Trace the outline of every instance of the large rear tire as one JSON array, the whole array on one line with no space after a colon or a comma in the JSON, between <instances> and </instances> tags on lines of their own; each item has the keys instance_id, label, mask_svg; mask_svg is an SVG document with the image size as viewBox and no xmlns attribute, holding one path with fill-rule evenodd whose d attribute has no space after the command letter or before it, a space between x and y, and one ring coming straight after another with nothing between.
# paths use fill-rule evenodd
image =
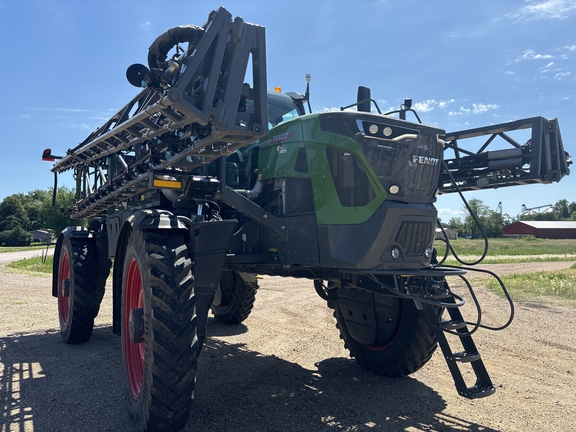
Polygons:
<instances>
[{"instance_id":1,"label":"large rear tire","mask_svg":"<svg viewBox=\"0 0 576 432\"><path fill-rule=\"evenodd\" d=\"M246 280L239 274L235 271L225 270L222 274L211 309L216 319L221 322L227 324L238 324L244 321L250 314L253 308L258 287L258 283L252 275L246 275L252 279Z\"/></svg>"},{"instance_id":2,"label":"large rear tire","mask_svg":"<svg viewBox=\"0 0 576 432\"><path fill-rule=\"evenodd\" d=\"M103 284L99 284L98 270L95 246L89 239L77 239L64 237L57 257L58 267L58 306L61 337L66 343L73 344L86 342L92 335L94 324L94 319L98 313L104 290Z\"/></svg>"},{"instance_id":3,"label":"large rear tire","mask_svg":"<svg viewBox=\"0 0 576 432\"><path fill-rule=\"evenodd\" d=\"M375 342L369 345L361 343L354 339L348 330L344 316L350 311L344 310L339 303L334 313L337 321L337 327L340 331L340 336L344 341L345 347L360 366L384 376L396 377L409 375L420 369L429 361L437 346L435 335L430 323L423 312L418 310L412 300L393 298L393 302L388 302L389 306L395 304L396 309L392 315L396 317L390 323L394 326L391 332L390 328L384 330L384 324L378 330Z\"/></svg>"},{"instance_id":4,"label":"large rear tire","mask_svg":"<svg viewBox=\"0 0 576 432\"><path fill-rule=\"evenodd\" d=\"M157 233L151 232L133 231L129 237L123 261L122 304L122 319L121 330L123 362L129 410L141 430L156 431L180 430L185 424L190 410L195 384L198 348L197 333L197 319L195 313L195 300L189 254L182 233L166 231Z\"/></svg>"}]
</instances>

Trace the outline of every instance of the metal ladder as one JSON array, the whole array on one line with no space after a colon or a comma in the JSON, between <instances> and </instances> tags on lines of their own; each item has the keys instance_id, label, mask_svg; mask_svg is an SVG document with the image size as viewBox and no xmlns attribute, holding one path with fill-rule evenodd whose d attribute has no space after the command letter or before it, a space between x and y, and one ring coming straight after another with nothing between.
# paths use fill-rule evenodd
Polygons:
<instances>
[{"instance_id":1,"label":"metal ladder","mask_svg":"<svg viewBox=\"0 0 576 432\"><path fill-rule=\"evenodd\" d=\"M434 330L436 337L453 378L458 392L461 396L471 399L486 397L492 395L496 391L486 369L476 346L470 334L466 323L463 318L460 310L456 305L453 296L443 300L444 303L453 303L455 307L445 307L450 317L450 320L442 320L437 316L437 311L433 305L429 303L421 303L426 314ZM468 386L463 378L459 363L469 363L476 377L476 381L474 385ZM459 339L463 347L463 351L458 352L454 352L446 337L446 332L456 335Z\"/></svg>"}]
</instances>

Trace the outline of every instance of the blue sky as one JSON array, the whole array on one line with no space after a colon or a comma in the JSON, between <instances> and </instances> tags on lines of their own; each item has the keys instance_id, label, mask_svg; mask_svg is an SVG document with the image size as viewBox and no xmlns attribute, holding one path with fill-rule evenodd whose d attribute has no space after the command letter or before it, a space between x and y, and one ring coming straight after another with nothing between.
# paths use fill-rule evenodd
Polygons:
<instances>
[{"instance_id":1,"label":"blue sky","mask_svg":"<svg viewBox=\"0 0 576 432\"><path fill-rule=\"evenodd\" d=\"M137 90L125 80L125 68L134 63L146 63L148 47L157 36L172 27L184 24L203 25L210 11L223 5L234 15L267 27L268 86L281 86L284 91L305 91L305 74L311 73L311 102L314 112L354 103L358 84L370 87L382 110L395 108L410 96L423 121L453 131L535 116L559 119L566 151L576 154L576 0L411 1L375 0L350 1L276 1L272 0L212 1L130 1L0 0L0 40L4 40L4 53L0 58L0 72L3 82L0 109L0 200L11 194L47 188L54 182L50 163L40 161L43 148L52 148L55 155L77 145L134 96ZM560 199L575 200L576 173L557 184L514 187L465 194L466 198L479 198L493 210L502 201L504 213L516 216L524 203L528 208L553 203ZM462 204L455 194L440 196L437 205L442 220L461 215ZM72 187L71 178L63 176L58 183Z\"/></svg>"}]
</instances>

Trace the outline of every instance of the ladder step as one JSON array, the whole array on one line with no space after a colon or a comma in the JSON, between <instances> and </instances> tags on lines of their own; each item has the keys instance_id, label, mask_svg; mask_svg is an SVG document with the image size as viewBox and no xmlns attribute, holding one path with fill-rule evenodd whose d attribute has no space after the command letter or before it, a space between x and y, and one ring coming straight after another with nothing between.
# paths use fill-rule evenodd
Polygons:
<instances>
[{"instance_id":1,"label":"ladder step","mask_svg":"<svg viewBox=\"0 0 576 432\"><path fill-rule=\"evenodd\" d=\"M444 330L455 330L460 329L466 327L466 325L465 321L461 320L445 320L440 322L439 323L439 327L443 329Z\"/></svg>"},{"instance_id":2,"label":"ladder step","mask_svg":"<svg viewBox=\"0 0 576 432\"><path fill-rule=\"evenodd\" d=\"M470 399L482 398L487 397L495 393L496 390L494 386L490 384L489 385L477 384L467 389L467 393L461 395Z\"/></svg>"},{"instance_id":3,"label":"ladder step","mask_svg":"<svg viewBox=\"0 0 576 432\"><path fill-rule=\"evenodd\" d=\"M447 308L448 312L450 316L450 320L440 321L435 309L431 304L424 304L424 309L428 318L434 329L435 335L453 379L459 395L471 399L487 397L494 393L495 389L478 351L467 328L466 322L458 308ZM476 382L474 386L468 387L462 374L459 364L464 362L469 364L476 378ZM449 342L446 337L445 332L449 330L458 330L451 334L458 337L463 348L463 352L453 352Z\"/></svg>"},{"instance_id":4,"label":"ladder step","mask_svg":"<svg viewBox=\"0 0 576 432\"><path fill-rule=\"evenodd\" d=\"M456 361L463 362L472 362L480 359L481 355L477 352L467 352L463 351L463 352L454 353L452 358Z\"/></svg>"}]
</instances>

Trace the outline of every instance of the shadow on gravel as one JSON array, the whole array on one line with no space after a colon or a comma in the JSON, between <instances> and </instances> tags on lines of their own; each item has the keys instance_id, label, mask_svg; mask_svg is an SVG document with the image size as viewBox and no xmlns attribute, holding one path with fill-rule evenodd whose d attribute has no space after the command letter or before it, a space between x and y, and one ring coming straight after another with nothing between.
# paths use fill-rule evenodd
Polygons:
<instances>
[{"instance_id":1,"label":"shadow on gravel","mask_svg":"<svg viewBox=\"0 0 576 432\"><path fill-rule=\"evenodd\" d=\"M241 344L233 344L208 338L199 360L196 399L185 431L388 431L404 430L423 431L495 431L487 427L444 415L445 401L432 389L412 378L390 379L376 376L361 369L351 359L331 358L319 362L315 371L273 356L266 356L254 351L249 351ZM128 414L124 397L120 338L112 334L111 327L96 328L90 341L81 345L65 345L57 332L11 335L0 339L0 421L5 431L94 431L121 432L135 430ZM210 334L222 334L232 330L227 326L210 324Z\"/></svg>"},{"instance_id":2,"label":"shadow on gravel","mask_svg":"<svg viewBox=\"0 0 576 432\"><path fill-rule=\"evenodd\" d=\"M111 327L103 327L94 329L92 337L88 343L77 345L66 345L57 330L51 330L44 333L16 334L0 338L0 422L7 426L1 431L129 431L133 426L127 412L123 394L123 383L120 339L112 333Z\"/></svg>"},{"instance_id":3,"label":"shadow on gravel","mask_svg":"<svg viewBox=\"0 0 576 432\"><path fill-rule=\"evenodd\" d=\"M243 344L230 344L224 341L209 338L205 344L199 360L195 402L185 431L406 431L478 431L495 432L491 428L441 413L447 405L441 396L431 388L412 378L391 379L375 375L360 368L353 360L344 358L328 358L316 364L316 370L309 370L275 356L265 356L257 352L247 350ZM210 335L224 335L229 327L212 322L209 331Z\"/></svg>"}]
</instances>

